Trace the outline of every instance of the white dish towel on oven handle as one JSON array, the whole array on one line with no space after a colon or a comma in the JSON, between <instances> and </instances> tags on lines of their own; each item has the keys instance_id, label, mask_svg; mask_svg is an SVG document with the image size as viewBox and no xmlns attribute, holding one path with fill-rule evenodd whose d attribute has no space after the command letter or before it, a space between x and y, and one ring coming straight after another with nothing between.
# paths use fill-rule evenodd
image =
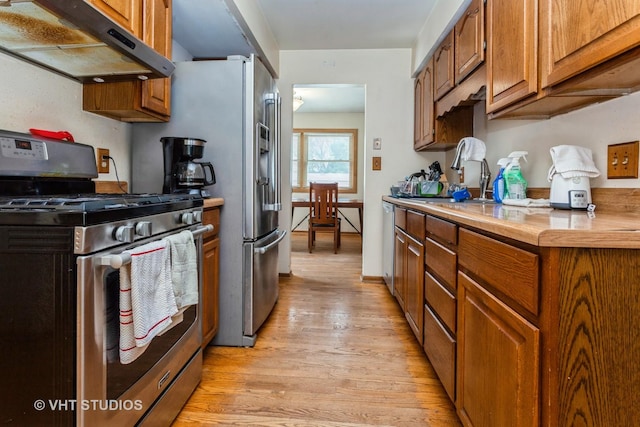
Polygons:
<instances>
[{"instance_id":1,"label":"white dish towel on oven handle","mask_svg":"<svg viewBox=\"0 0 640 427\"><path fill-rule=\"evenodd\" d=\"M128 251L131 256L131 263L120 267L120 363L128 364L136 360L146 349L152 339L172 323L171 317L178 312L172 286L170 264L170 251L166 241L162 240L143 245Z\"/></svg>"},{"instance_id":2,"label":"white dish towel on oven handle","mask_svg":"<svg viewBox=\"0 0 640 427\"><path fill-rule=\"evenodd\" d=\"M168 237L166 239L170 248L171 259L170 263L171 273L171 277L175 298L178 309L182 309L199 302L198 283L197 253L193 235L190 231L185 230L181 232Z\"/></svg>"},{"instance_id":3,"label":"white dish towel on oven handle","mask_svg":"<svg viewBox=\"0 0 640 427\"><path fill-rule=\"evenodd\" d=\"M162 335L183 321L183 313L190 306L199 303L197 252L193 236L190 230L185 230L181 232L170 236L165 239L170 249L170 260L171 278L173 290L178 311L172 318L172 323L161 331L158 335Z\"/></svg>"}]
</instances>

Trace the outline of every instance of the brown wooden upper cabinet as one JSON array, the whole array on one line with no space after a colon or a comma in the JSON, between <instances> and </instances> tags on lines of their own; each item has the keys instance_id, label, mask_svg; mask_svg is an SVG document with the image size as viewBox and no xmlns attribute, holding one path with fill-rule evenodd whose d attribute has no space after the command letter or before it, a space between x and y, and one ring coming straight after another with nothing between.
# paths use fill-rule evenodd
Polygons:
<instances>
[{"instance_id":1,"label":"brown wooden upper cabinet","mask_svg":"<svg viewBox=\"0 0 640 427\"><path fill-rule=\"evenodd\" d=\"M170 112L170 78L152 79L144 81L131 81L100 83L89 83L83 85L83 109L87 111L125 122L164 122L169 120ZM135 23L135 17L133 12L129 13L132 19L131 25L127 29L137 29L133 34L167 58L171 58L172 26L171 22L172 16L171 0L122 0L116 1L92 0L96 7L121 22L109 12L109 8L114 9L114 5L119 5L118 10L121 16L128 10L127 4L140 6L141 13L137 15L139 23Z\"/></svg>"},{"instance_id":2,"label":"brown wooden upper cabinet","mask_svg":"<svg viewBox=\"0 0 640 427\"><path fill-rule=\"evenodd\" d=\"M455 86L455 70L454 33L452 30L440 44L433 54L434 80L434 84L435 100L438 100L448 93Z\"/></svg>"},{"instance_id":3,"label":"brown wooden upper cabinet","mask_svg":"<svg viewBox=\"0 0 640 427\"><path fill-rule=\"evenodd\" d=\"M623 0L587 0L578 2L569 0L487 0L487 89L486 108L490 118L546 118L636 91L640 86L640 74L636 71L640 65L640 2Z\"/></svg>"},{"instance_id":4,"label":"brown wooden upper cabinet","mask_svg":"<svg viewBox=\"0 0 640 427\"><path fill-rule=\"evenodd\" d=\"M542 87L550 86L561 82L632 48L640 44L640 2L625 0L590 1L558 0L540 0L541 55L542 67Z\"/></svg>"},{"instance_id":5,"label":"brown wooden upper cabinet","mask_svg":"<svg viewBox=\"0 0 640 427\"><path fill-rule=\"evenodd\" d=\"M89 3L101 11L134 35L138 35L141 33L142 19L142 2L133 0L88 0Z\"/></svg>"},{"instance_id":6,"label":"brown wooden upper cabinet","mask_svg":"<svg viewBox=\"0 0 640 427\"><path fill-rule=\"evenodd\" d=\"M485 10L483 0L473 0L462 17L456 24L454 30L455 70L455 85L460 84L460 82L485 61L485 27L484 23L485 19Z\"/></svg>"},{"instance_id":7,"label":"brown wooden upper cabinet","mask_svg":"<svg viewBox=\"0 0 640 427\"><path fill-rule=\"evenodd\" d=\"M487 113L491 113L537 92L537 0L517 0L505 1L487 0L487 88L486 109Z\"/></svg>"},{"instance_id":8,"label":"brown wooden upper cabinet","mask_svg":"<svg viewBox=\"0 0 640 427\"><path fill-rule=\"evenodd\" d=\"M433 83L433 58L431 58L415 80L414 85L414 150L418 151L426 147L434 141L434 106Z\"/></svg>"}]
</instances>

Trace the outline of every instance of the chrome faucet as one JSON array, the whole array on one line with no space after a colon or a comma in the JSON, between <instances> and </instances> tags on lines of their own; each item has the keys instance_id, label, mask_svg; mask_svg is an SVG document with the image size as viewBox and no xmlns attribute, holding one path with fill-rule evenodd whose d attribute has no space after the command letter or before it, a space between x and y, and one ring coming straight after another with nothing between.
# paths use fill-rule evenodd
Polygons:
<instances>
[{"instance_id":1,"label":"chrome faucet","mask_svg":"<svg viewBox=\"0 0 640 427\"><path fill-rule=\"evenodd\" d=\"M481 164L479 183L480 189L480 200L487 200L486 194L488 189L491 177L491 173L490 172L488 163L486 159L482 159Z\"/></svg>"},{"instance_id":2,"label":"chrome faucet","mask_svg":"<svg viewBox=\"0 0 640 427\"><path fill-rule=\"evenodd\" d=\"M454 159L451 165L451 169L455 170L460 174L461 165L462 161L461 157L463 149L465 145L465 141L463 138L458 144L456 150L456 154Z\"/></svg>"},{"instance_id":3,"label":"chrome faucet","mask_svg":"<svg viewBox=\"0 0 640 427\"><path fill-rule=\"evenodd\" d=\"M480 192L480 196L478 200L487 200L486 196L490 181L491 175L488 163L485 158L470 158L464 160L479 161L481 164L479 182ZM463 159L463 154L467 140L465 137L457 145L455 157L451 165L451 169L456 170L460 175Z\"/></svg>"}]
</instances>

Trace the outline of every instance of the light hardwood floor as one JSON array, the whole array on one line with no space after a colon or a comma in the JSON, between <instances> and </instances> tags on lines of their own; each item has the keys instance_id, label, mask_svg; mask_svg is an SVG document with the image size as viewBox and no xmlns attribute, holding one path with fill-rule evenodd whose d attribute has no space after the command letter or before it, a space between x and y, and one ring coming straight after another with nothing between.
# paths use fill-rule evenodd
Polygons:
<instances>
[{"instance_id":1,"label":"light hardwood floor","mask_svg":"<svg viewBox=\"0 0 640 427\"><path fill-rule=\"evenodd\" d=\"M320 234L313 254L307 253L306 233L294 233L292 240L292 277L281 279L279 300L270 317L260 330L255 348L208 347L204 356L204 368L202 381L175 421L173 427L193 425L270 426L460 426L455 410L405 320L396 302L383 284L361 283L361 252L359 236L343 234L342 247L337 255L333 254L331 235Z\"/></svg>"}]
</instances>

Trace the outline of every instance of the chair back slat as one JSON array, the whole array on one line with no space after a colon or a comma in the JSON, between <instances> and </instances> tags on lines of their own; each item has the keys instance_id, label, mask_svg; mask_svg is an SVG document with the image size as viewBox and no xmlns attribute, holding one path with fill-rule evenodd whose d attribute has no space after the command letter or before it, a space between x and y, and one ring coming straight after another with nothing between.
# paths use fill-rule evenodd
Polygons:
<instances>
[{"instance_id":1,"label":"chair back slat","mask_svg":"<svg viewBox=\"0 0 640 427\"><path fill-rule=\"evenodd\" d=\"M338 183L310 183L309 191L310 209L310 221L316 224L337 224L338 218L337 211L338 189Z\"/></svg>"}]
</instances>

